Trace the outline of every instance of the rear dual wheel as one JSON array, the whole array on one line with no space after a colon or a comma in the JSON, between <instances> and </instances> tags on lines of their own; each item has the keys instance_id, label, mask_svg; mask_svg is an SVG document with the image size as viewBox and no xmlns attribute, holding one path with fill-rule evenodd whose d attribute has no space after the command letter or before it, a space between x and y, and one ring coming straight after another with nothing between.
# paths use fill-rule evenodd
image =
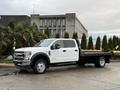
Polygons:
<instances>
[{"instance_id":1,"label":"rear dual wheel","mask_svg":"<svg viewBox=\"0 0 120 90\"><path fill-rule=\"evenodd\" d=\"M105 67L106 63L106 61L104 57L100 57L97 61L96 59L95 66L98 67Z\"/></svg>"}]
</instances>

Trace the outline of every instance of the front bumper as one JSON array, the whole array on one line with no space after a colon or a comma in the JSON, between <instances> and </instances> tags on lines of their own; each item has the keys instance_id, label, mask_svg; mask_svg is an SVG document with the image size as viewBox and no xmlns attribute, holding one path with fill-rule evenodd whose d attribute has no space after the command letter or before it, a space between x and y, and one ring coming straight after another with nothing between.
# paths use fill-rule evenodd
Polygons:
<instances>
[{"instance_id":1,"label":"front bumper","mask_svg":"<svg viewBox=\"0 0 120 90\"><path fill-rule=\"evenodd\" d=\"M17 66L29 66L30 64L30 60L13 60L13 63Z\"/></svg>"},{"instance_id":2,"label":"front bumper","mask_svg":"<svg viewBox=\"0 0 120 90\"><path fill-rule=\"evenodd\" d=\"M14 65L15 63L16 68L26 70L32 70L32 68L30 64L30 60L13 60Z\"/></svg>"}]
</instances>

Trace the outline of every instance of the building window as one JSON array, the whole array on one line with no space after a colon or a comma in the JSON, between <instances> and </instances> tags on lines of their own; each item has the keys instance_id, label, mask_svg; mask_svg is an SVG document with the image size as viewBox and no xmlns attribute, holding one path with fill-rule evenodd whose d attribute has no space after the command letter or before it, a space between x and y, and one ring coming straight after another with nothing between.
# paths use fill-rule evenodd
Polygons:
<instances>
[{"instance_id":1,"label":"building window","mask_svg":"<svg viewBox=\"0 0 120 90\"><path fill-rule=\"evenodd\" d=\"M65 20L64 18L61 22L61 24L64 28L65 26Z\"/></svg>"},{"instance_id":2,"label":"building window","mask_svg":"<svg viewBox=\"0 0 120 90\"><path fill-rule=\"evenodd\" d=\"M58 29L58 33L60 34L61 37L61 29Z\"/></svg>"},{"instance_id":3,"label":"building window","mask_svg":"<svg viewBox=\"0 0 120 90\"><path fill-rule=\"evenodd\" d=\"M42 26L44 26L44 20L40 20L42 21Z\"/></svg>"},{"instance_id":4,"label":"building window","mask_svg":"<svg viewBox=\"0 0 120 90\"><path fill-rule=\"evenodd\" d=\"M42 24L42 20L40 20L40 27L44 26Z\"/></svg>"},{"instance_id":5,"label":"building window","mask_svg":"<svg viewBox=\"0 0 120 90\"><path fill-rule=\"evenodd\" d=\"M44 22L45 28L47 25L47 20L45 18Z\"/></svg>"},{"instance_id":6,"label":"building window","mask_svg":"<svg viewBox=\"0 0 120 90\"><path fill-rule=\"evenodd\" d=\"M56 33L56 29L54 29L53 31L53 35L55 38Z\"/></svg>"},{"instance_id":7,"label":"building window","mask_svg":"<svg viewBox=\"0 0 120 90\"><path fill-rule=\"evenodd\" d=\"M60 27L61 26L60 19L58 19L57 22L58 27Z\"/></svg>"},{"instance_id":8,"label":"building window","mask_svg":"<svg viewBox=\"0 0 120 90\"><path fill-rule=\"evenodd\" d=\"M64 32L65 31L61 30L61 37L64 37Z\"/></svg>"},{"instance_id":9,"label":"building window","mask_svg":"<svg viewBox=\"0 0 120 90\"><path fill-rule=\"evenodd\" d=\"M56 27L56 19L54 19L53 22L53 26Z\"/></svg>"},{"instance_id":10,"label":"building window","mask_svg":"<svg viewBox=\"0 0 120 90\"><path fill-rule=\"evenodd\" d=\"M49 32L52 33L52 31L53 30L49 29Z\"/></svg>"},{"instance_id":11,"label":"building window","mask_svg":"<svg viewBox=\"0 0 120 90\"><path fill-rule=\"evenodd\" d=\"M65 29L62 29L61 32L62 37L64 37L65 31Z\"/></svg>"},{"instance_id":12,"label":"building window","mask_svg":"<svg viewBox=\"0 0 120 90\"><path fill-rule=\"evenodd\" d=\"M46 19L46 24L48 27L50 23L49 19Z\"/></svg>"},{"instance_id":13,"label":"building window","mask_svg":"<svg viewBox=\"0 0 120 90\"><path fill-rule=\"evenodd\" d=\"M66 24L65 23L64 18L62 21L62 25Z\"/></svg>"}]
</instances>

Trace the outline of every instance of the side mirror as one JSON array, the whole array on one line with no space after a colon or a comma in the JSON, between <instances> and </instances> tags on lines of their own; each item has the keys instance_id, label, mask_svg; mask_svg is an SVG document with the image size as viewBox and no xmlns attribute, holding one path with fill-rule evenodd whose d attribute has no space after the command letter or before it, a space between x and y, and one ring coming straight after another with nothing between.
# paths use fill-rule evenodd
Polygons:
<instances>
[{"instance_id":1,"label":"side mirror","mask_svg":"<svg viewBox=\"0 0 120 90\"><path fill-rule=\"evenodd\" d=\"M52 45L51 47L52 51L54 49L60 49L60 45L58 44L54 44L56 45Z\"/></svg>"},{"instance_id":2,"label":"side mirror","mask_svg":"<svg viewBox=\"0 0 120 90\"><path fill-rule=\"evenodd\" d=\"M55 49L60 49L60 45L59 44L55 44Z\"/></svg>"}]
</instances>

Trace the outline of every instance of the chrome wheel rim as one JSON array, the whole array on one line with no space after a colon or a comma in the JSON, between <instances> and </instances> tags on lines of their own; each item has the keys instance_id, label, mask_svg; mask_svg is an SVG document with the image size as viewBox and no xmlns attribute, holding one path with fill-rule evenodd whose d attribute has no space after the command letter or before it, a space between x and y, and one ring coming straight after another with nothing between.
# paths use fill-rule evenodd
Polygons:
<instances>
[{"instance_id":1,"label":"chrome wheel rim","mask_svg":"<svg viewBox=\"0 0 120 90\"><path fill-rule=\"evenodd\" d=\"M104 58L100 58L100 65L103 66L105 65L105 59Z\"/></svg>"},{"instance_id":2,"label":"chrome wheel rim","mask_svg":"<svg viewBox=\"0 0 120 90\"><path fill-rule=\"evenodd\" d=\"M45 64L43 62L39 62L37 65L37 71L41 73L44 72L45 68Z\"/></svg>"}]
</instances>

